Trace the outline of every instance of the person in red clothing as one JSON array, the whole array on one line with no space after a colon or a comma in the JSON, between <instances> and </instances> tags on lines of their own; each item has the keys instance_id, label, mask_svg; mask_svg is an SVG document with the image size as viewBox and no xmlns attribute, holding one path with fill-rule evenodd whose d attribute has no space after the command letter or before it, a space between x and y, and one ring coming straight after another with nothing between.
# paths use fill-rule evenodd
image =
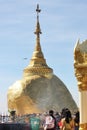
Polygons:
<instances>
[{"instance_id":1,"label":"person in red clothing","mask_svg":"<svg viewBox=\"0 0 87 130\"><path fill-rule=\"evenodd\" d=\"M58 122L59 129L60 127L61 129L63 124L61 120L60 122Z\"/></svg>"}]
</instances>

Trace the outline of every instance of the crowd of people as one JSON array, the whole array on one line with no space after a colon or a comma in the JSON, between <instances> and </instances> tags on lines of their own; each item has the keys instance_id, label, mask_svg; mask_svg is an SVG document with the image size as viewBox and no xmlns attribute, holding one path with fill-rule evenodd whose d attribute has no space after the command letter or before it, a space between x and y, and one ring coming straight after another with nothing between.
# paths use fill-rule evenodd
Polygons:
<instances>
[{"instance_id":1,"label":"crowd of people","mask_svg":"<svg viewBox=\"0 0 87 130\"><path fill-rule=\"evenodd\" d=\"M47 115L45 115L43 126L44 128L44 130L79 130L79 111L76 111L73 115L71 112L68 108L63 108L61 112L62 113L54 113L53 109L52 111L51 109ZM53 118L50 118L51 117Z\"/></svg>"},{"instance_id":2,"label":"crowd of people","mask_svg":"<svg viewBox=\"0 0 87 130\"><path fill-rule=\"evenodd\" d=\"M77 111L73 113L71 113L71 112L68 108L64 108L60 111L62 112L56 112L52 110L49 110L49 112L41 113L35 114L37 113L23 115L19 116L21 115L15 115L15 119L11 121L13 121L17 123L32 123L30 122L31 118L37 118L35 119L39 118L40 124L39 123L40 128L44 129L45 130L79 130L79 122L80 116L79 111ZM1 117L1 121L0 122L5 122L3 123L8 122L12 120L10 119L14 119L9 117L11 116L6 116L2 115L0 117ZM36 119L35 121L35 125L36 125ZM30 124L33 125L34 125L34 124Z\"/></svg>"}]
</instances>

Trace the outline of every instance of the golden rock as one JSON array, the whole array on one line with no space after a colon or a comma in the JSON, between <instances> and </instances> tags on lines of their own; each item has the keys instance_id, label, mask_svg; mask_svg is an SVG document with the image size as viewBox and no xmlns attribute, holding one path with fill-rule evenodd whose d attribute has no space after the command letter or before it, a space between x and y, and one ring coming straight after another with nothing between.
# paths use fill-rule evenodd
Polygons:
<instances>
[{"instance_id":1,"label":"golden rock","mask_svg":"<svg viewBox=\"0 0 87 130\"><path fill-rule=\"evenodd\" d=\"M15 109L17 113L23 114L30 113L35 113L44 112L49 110L52 109L56 111L60 111L63 109L61 108L67 107L71 109L69 110L76 110L77 108L75 103L70 93L66 87L63 83L57 76L53 75L50 79L46 77L37 75L33 76L28 77L16 82L13 86L9 88L8 95L8 107L11 109Z\"/></svg>"}]
</instances>

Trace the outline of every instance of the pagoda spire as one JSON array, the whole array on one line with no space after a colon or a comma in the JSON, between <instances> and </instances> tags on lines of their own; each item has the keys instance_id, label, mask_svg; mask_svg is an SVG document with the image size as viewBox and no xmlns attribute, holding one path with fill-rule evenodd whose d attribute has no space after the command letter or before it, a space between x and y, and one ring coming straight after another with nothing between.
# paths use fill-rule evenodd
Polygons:
<instances>
[{"instance_id":1,"label":"pagoda spire","mask_svg":"<svg viewBox=\"0 0 87 130\"><path fill-rule=\"evenodd\" d=\"M39 9L39 4L37 4L37 10L36 8L37 16L37 22L36 31L34 33L38 36L40 36L38 35L42 33L40 29L39 18L39 14L41 11L41 9Z\"/></svg>"},{"instance_id":2,"label":"pagoda spire","mask_svg":"<svg viewBox=\"0 0 87 130\"><path fill-rule=\"evenodd\" d=\"M40 34L42 33L40 28L39 19L39 14L41 11L41 9L39 9L39 4L37 4L37 9L36 10L37 14L37 18L36 29L34 33L36 34L36 43L32 58L31 57L30 63L24 70L24 76L34 75L47 76L52 76L53 70L47 66L49 65L46 64L46 60L44 59L44 55L43 55L40 43Z\"/></svg>"},{"instance_id":3,"label":"pagoda spire","mask_svg":"<svg viewBox=\"0 0 87 130\"><path fill-rule=\"evenodd\" d=\"M41 11L41 9L39 9L39 4L37 4L37 10L36 8L37 16L37 20L36 29L34 33L36 34L36 45L35 50L40 51L41 51L40 40L40 34L42 34L40 27L39 20L39 14Z\"/></svg>"}]
</instances>

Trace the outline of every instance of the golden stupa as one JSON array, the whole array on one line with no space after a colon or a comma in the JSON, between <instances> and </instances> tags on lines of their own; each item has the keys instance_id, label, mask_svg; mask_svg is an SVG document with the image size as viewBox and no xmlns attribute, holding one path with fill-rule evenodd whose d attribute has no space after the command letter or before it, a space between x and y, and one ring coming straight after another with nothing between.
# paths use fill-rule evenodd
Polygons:
<instances>
[{"instance_id":1,"label":"golden stupa","mask_svg":"<svg viewBox=\"0 0 87 130\"><path fill-rule=\"evenodd\" d=\"M39 21L39 13L41 10L39 9L39 5L37 5L37 10L36 8L37 14L37 21L35 35L36 33L36 44L34 52L29 64L24 70L23 77L21 80L16 81L13 85L9 87L7 95L8 105L8 109L14 110L15 109L17 114L36 113L47 111L50 109L52 109L56 111L61 111L62 108L67 107L72 110L76 110L77 108L77 106L75 102L72 97L72 96L67 88L64 84L57 76L53 74L53 69L52 69L46 64L46 60L44 59L44 55L43 55L40 43L40 35L41 33Z\"/></svg>"}]
</instances>

